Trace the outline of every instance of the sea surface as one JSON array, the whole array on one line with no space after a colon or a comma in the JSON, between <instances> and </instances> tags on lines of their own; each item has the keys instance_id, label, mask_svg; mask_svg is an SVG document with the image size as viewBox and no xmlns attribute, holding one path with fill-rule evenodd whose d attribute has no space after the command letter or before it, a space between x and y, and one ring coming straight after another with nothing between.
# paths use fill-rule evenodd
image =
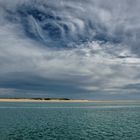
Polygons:
<instances>
[{"instance_id":1,"label":"sea surface","mask_svg":"<svg viewBox=\"0 0 140 140\"><path fill-rule=\"evenodd\" d=\"M107 102L97 103L43 103L25 102L27 103L21 102L0 102L0 140L140 140L140 102L123 102L111 103Z\"/></svg>"}]
</instances>

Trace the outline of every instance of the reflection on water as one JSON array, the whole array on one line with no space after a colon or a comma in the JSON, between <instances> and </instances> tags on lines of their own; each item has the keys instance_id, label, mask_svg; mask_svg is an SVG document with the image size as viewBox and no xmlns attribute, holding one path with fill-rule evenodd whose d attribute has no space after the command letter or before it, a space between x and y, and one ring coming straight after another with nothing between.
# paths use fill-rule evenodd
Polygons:
<instances>
[{"instance_id":1,"label":"reflection on water","mask_svg":"<svg viewBox=\"0 0 140 140\"><path fill-rule=\"evenodd\" d=\"M82 140L93 140L91 139L100 140L140 140L140 102L122 103L63 103L14 103L6 102L8 103L0 102L0 132L1 140L47 140Z\"/></svg>"}]
</instances>

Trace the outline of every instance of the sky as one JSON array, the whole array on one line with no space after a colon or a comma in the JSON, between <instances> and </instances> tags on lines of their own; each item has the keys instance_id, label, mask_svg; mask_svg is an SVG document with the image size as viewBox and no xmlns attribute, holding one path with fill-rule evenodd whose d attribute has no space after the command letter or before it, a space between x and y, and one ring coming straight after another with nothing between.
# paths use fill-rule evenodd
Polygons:
<instances>
[{"instance_id":1,"label":"sky","mask_svg":"<svg viewBox=\"0 0 140 140\"><path fill-rule=\"evenodd\" d=\"M73 99L79 99L118 100L127 100L140 99L140 13L140 0L79 0L29 0L0 0L0 97L61 97Z\"/></svg>"}]
</instances>

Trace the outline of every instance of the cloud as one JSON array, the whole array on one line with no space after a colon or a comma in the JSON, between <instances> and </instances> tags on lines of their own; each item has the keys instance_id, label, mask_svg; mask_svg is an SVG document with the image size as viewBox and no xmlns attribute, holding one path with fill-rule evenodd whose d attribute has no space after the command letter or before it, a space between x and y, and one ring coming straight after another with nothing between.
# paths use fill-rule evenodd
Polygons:
<instances>
[{"instance_id":1,"label":"cloud","mask_svg":"<svg viewBox=\"0 0 140 140\"><path fill-rule=\"evenodd\" d=\"M139 6L140 2L136 0L132 2L128 0L121 1L115 0L116 1L107 0L105 4L103 0L69 1L60 0L60 3L56 3L56 0L47 1L43 0L28 1L26 0L10 2L7 0L1 0L0 3L0 55L0 96L25 96L29 97L34 96L50 96L77 98L118 99L139 98L139 82L140 84L139 73L140 68L139 47L140 27Z\"/></svg>"}]
</instances>

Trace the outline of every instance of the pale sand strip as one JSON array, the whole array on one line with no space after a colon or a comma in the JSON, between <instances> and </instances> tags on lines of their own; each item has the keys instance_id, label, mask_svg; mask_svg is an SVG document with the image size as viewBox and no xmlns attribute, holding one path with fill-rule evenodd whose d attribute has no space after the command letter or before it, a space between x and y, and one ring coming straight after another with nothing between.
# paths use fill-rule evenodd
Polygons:
<instances>
[{"instance_id":1,"label":"pale sand strip","mask_svg":"<svg viewBox=\"0 0 140 140\"><path fill-rule=\"evenodd\" d=\"M8 99L4 98L0 98L0 102L134 102L134 100L42 100L28 99L10 99L6 98ZM138 102L137 100L136 102Z\"/></svg>"},{"instance_id":2,"label":"pale sand strip","mask_svg":"<svg viewBox=\"0 0 140 140\"><path fill-rule=\"evenodd\" d=\"M42 100L28 99L0 99L0 102L94 102L93 100L89 100L91 101L87 100Z\"/></svg>"}]
</instances>

